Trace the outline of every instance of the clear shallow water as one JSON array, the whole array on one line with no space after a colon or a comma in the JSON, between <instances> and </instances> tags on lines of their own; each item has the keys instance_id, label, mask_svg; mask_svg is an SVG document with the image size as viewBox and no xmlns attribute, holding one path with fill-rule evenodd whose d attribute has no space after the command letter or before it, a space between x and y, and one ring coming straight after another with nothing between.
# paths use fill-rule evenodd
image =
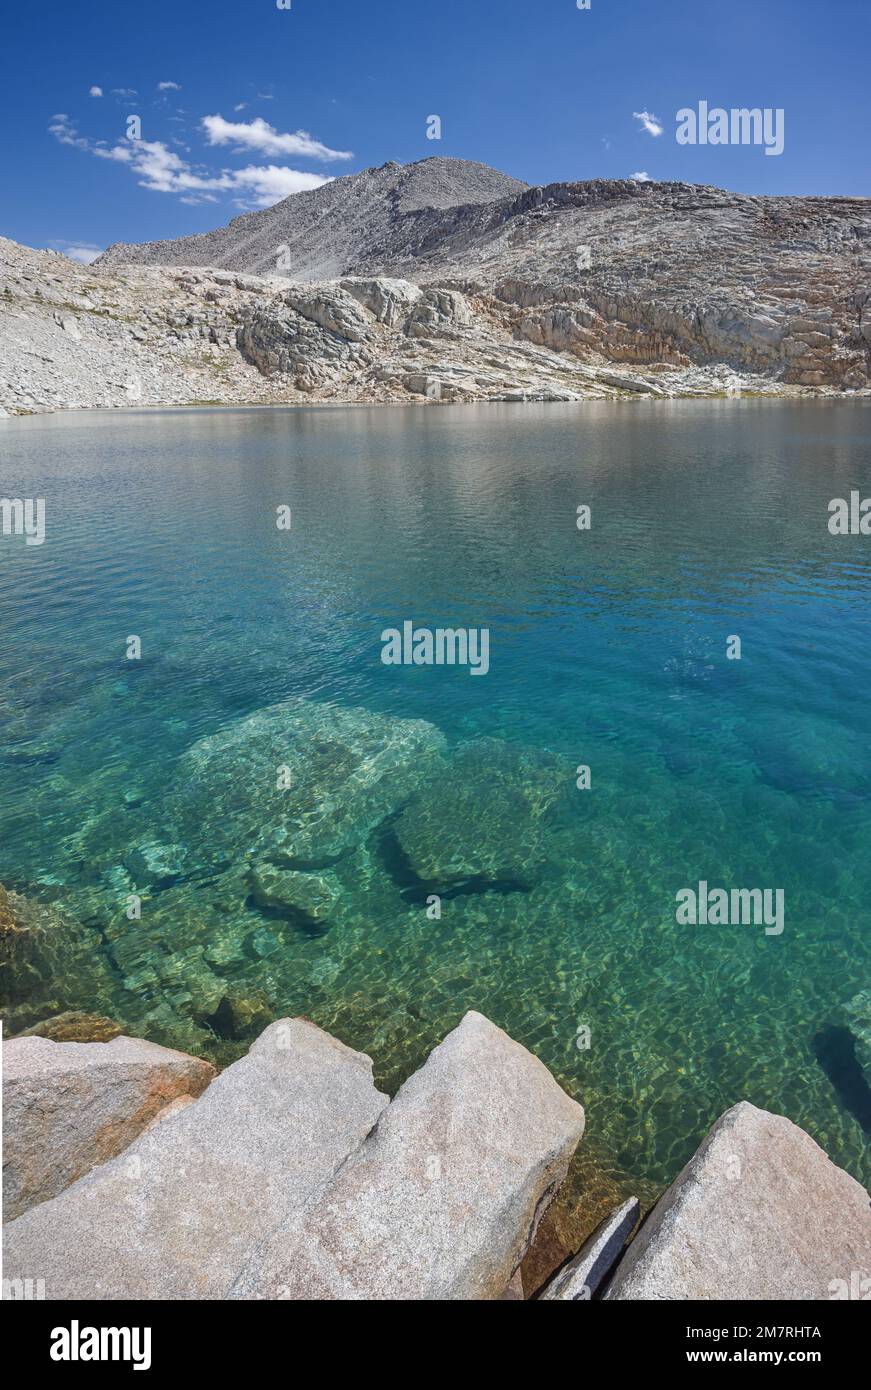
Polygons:
<instances>
[{"instance_id":1,"label":"clear shallow water","mask_svg":"<svg viewBox=\"0 0 871 1390\"><path fill-rule=\"evenodd\" d=\"M48 541L40 548L0 539L0 882L77 914L107 963L108 996L92 1001L134 1030L228 1060L271 1015L302 1012L375 1058L378 1078L393 1089L470 1006L479 1009L536 1052L588 1109L583 1180L604 1199L631 1189L649 1195L671 1178L718 1114L741 1097L791 1116L861 1180L871 1177L861 1123L818 1060L814 1039L869 982L871 540L828 535L827 502L856 488L871 496L871 410L866 403L727 402L377 410L135 412L2 422L0 496L46 496ZM301 866L328 879L339 898L324 920L267 909L252 899L250 872L275 803L257 790L284 714L245 724L256 712L288 705L306 817L325 801L352 822ZM402 623L490 628L490 674L476 679L461 669L384 667L379 633ZM701 880L723 886L784 888L787 926L779 938L751 926L677 927L674 893ZM505 851L506 877L441 885L408 856L407 801L416 804L430 866L459 839L494 864ZM381 807L351 799L372 774L372 750L394 731L403 775ZM428 721L448 740L430 767L401 725L371 719ZM142 847L157 844L171 861L160 883L143 869ZM428 920L423 901L428 889L445 889L441 921ZM127 892L143 894L142 922L124 918ZM293 507L293 531L275 529L275 506ZM578 504L593 506L593 531L575 529ZM591 765L593 790L574 789L577 764ZM127 634L143 638L143 660L125 660ZM743 660L726 661L727 635L741 635ZM329 710L365 712L334 726ZM581 1025L592 1031L589 1051L576 1046Z\"/></svg>"}]
</instances>

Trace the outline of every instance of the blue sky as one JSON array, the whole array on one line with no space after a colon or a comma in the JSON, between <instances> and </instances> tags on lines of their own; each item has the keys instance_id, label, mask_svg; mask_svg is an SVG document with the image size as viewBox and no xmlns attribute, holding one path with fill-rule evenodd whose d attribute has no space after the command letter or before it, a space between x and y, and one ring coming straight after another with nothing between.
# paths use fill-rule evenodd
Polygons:
<instances>
[{"instance_id":1,"label":"blue sky","mask_svg":"<svg viewBox=\"0 0 871 1390\"><path fill-rule=\"evenodd\" d=\"M140 241L204 231L299 188L392 159L405 162L437 154L480 160L531 183L636 175L714 184L751 193L869 194L871 5L865 0L659 0L591 0L590 10L579 10L574 0L291 0L290 10L279 10L274 0L81 0L77 2L10 6L4 20L4 78L0 91L2 188L0 233L27 244L65 249L79 258L116 240ZM785 151L769 157L760 146L679 145L675 138L677 111L705 99L710 106L784 109ZM141 118L141 143L133 148L126 134L129 115ZM441 116L442 139L426 139L427 116Z\"/></svg>"}]
</instances>

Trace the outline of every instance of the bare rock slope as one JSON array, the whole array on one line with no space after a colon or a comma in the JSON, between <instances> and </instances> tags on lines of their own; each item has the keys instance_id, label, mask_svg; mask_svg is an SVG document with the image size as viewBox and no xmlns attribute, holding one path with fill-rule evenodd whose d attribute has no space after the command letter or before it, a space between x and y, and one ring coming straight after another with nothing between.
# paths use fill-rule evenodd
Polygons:
<instances>
[{"instance_id":1,"label":"bare rock slope","mask_svg":"<svg viewBox=\"0 0 871 1390\"><path fill-rule=\"evenodd\" d=\"M205 234L138 245L114 244L99 259L99 265L170 265L209 266L265 275L275 273L281 247L286 276L298 280L325 280L340 276L361 259L381 259L386 248L403 246L406 219L419 211L430 213L460 205L486 204L524 191L527 185L476 162L437 157L405 166L393 162L328 182L319 188L290 196L269 208L240 216L228 225Z\"/></svg>"},{"instance_id":2,"label":"bare rock slope","mask_svg":"<svg viewBox=\"0 0 871 1390\"><path fill-rule=\"evenodd\" d=\"M871 199L755 196L701 186L599 180L529 188L481 165L439 158L347 176L196 238L111 248L91 268L0 240L0 408L8 412L127 404L464 401L766 393L868 392L871 388Z\"/></svg>"}]
</instances>

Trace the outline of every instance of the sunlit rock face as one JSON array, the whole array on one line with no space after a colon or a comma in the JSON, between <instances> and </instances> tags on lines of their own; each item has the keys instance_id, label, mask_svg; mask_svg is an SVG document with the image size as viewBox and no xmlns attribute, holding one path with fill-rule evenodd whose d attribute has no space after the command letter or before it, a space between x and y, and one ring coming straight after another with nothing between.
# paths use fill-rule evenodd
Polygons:
<instances>
[{"instance_id":1,"label":"sunlit rock face","mask_svg":"<svg viewBox=\"0 0 871 1390\"><path fill-rule=\"evenodd\" d=\"M434 157L405 167L393 164L337 179L200 236L109 249L92 267L0 239L0 411L11 412L134 404L326 401L368 402L615 399L628 394L662 396L862 392L871 390L871 208L866 198L750 196L704 185L602 179L530 188L480 164Z\"/></svg>"}]
</instances>

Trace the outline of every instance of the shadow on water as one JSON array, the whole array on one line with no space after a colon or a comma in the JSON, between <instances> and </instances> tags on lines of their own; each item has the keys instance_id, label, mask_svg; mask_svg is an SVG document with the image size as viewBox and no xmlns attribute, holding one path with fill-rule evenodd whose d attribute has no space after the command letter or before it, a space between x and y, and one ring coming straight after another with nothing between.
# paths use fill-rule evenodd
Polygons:
<instances>
[{"instance_id":1,"label":"shadow on water","mask_svg":"<svg viewBox=\"0 0 871 1390\"><path fill-rule=\"evenodd\" d=\"M855 1055L855 1039L849 1030L843 1027L829 1026L819 1031L813 1038L813 1050L822 1069L831 1082L841 1102L857 1121L865 1132L871 1135L871 1092L862 1068Z\"/></svg>"},{"instance_id":2,"label":"shadow on water","mask_svg":"<svg viewBox=\"0 0 871 1390\"><path fill-rule=\"evenodd\" d=\"M380 862L399 890L404 901L411 905L425 905L432 894L443 900L474 894L497 893L504 894L529 892L528 885L511 879L491 879L482 875L472 875L452 883L425 882L419 878L412 867L392 827L395 816L380 830L376 838L376 847Z\"/></svg>"}]
</instances>

